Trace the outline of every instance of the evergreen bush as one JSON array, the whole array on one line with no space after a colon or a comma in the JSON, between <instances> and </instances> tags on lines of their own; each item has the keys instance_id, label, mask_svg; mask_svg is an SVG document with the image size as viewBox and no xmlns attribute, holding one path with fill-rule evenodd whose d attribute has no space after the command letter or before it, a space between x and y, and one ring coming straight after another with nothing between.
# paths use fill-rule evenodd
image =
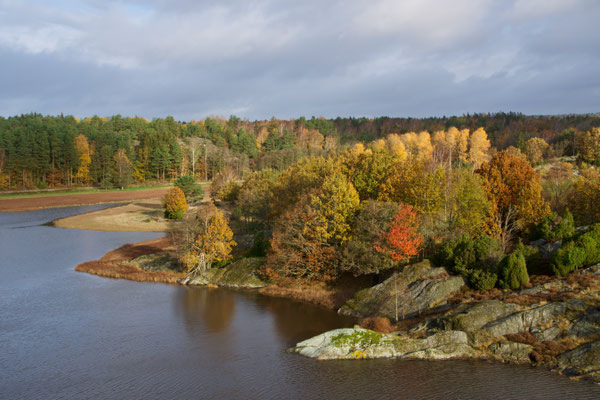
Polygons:
<instances>
[{"instance_id":1,"label":"evergreen bush","mask_svg":"<svg viewBox=\"0 0 600 400\"><path fill-rule=\"evenodd\" d=\"M498 271L499 285L501 288L514 290L519 289L529 282L529 276L527 272L525 257L520 251L514 251L503 258L498 266Z\"/></svg>"}]
</instances>

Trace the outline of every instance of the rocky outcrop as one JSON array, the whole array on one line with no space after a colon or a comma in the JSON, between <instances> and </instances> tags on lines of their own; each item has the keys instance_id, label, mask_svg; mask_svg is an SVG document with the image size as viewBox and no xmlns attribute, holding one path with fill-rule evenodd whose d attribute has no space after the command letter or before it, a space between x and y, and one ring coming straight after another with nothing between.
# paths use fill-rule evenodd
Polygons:
<instances>
[{"instance_id":1,"label":"rocky outcrop","mask_svg":"<svg viewBox=\"0 0 600 400\"><path fill-rule=\"evenodd\" d=\"M378 285L359 291L339 309L339 313L356 317L377 316L395 319L397 315L402 318L407 318L444 304L448 297L465 286L464 278L456 276L450 277L444 268L432 268L428 260L407 266L399 273L394 275Z\"/></svg>"},{"instance_id":2,"label":"rocky outcrop","mask_svg":"<svg viewBox=\"0 0 600 400\"><path fill-rule=\"evenodd\" d=\"M425 359L431 360L461 358L489 359L519 364L542 365L570 376L600 381L600 278L597 268L585 270L573 276L562 279L542 280L539 285L518 292L505 292L502 299L450 303L440 307L447 299L446 291L435 297L427 289L441 280L448 282L453 279L443 275L441 270L432 268L426 263L420 263L408 267L402 272L380 284L360 292L343 306L340 312L361 316L372 315L394 317L394 289L402 285L414 298L407 316L422 313L418 318L407 319L400 325L405 330L388 334L382 334L360 328L334 330L299 343L290 351L306 356L321 359L380 358Z\"/></svg>"},{"instance_id":3,"label":"rocky outcrop","mask_svg":"<svg viewBox=\"0 0 600 400\"><path fill-rule=\"evenodd\" d=\"M263 258L244 258L233 262L224 267L218 268L212 268L204 273L192 273L179 282L186 285L195 286L214 285L222 287L245 288L260 288L268 285L268 283L263 281L257 276L256 271L263 263Z\"/></svg>"},{"instance_id":4,"label":"rocky outcrop","mask_svg":"<svg viewBox=\"0 0 600 400\"><path fill-rule=\"evenodd\" d=\"M348 328L330 331L299 343L291 351L305 356L323 360L334 359L381 358L437 359L474 358L478 353L469 345L465 332L453 331L441 332L424 339L401 337L391 334L384 334L361 328Z\"/></svg>"}]
</instances>

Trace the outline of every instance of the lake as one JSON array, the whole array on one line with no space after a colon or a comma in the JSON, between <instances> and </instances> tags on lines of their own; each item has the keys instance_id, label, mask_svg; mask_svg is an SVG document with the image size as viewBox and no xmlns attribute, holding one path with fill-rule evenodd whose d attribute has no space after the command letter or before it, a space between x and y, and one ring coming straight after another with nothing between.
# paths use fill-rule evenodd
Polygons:
<instances>
[{"instance_id":1,"label":"lake","mask_svg":"<svg viewBox=\"0 0 600 400\"><path fill-rule=\"evenodd\" d=\"M297 342L330 329L354 325L354 321L317 307L285 299L269 298L250 291L184 287L101 278L73 271L78 263L99 258L108 251L127 243L152 239L161 234L86 231L55 228L44 224L54 219L102 208L107 206L88 206L44 210L0 215L0 398L5 399L152 399L175 398L227 399L394 398L417 399L600 399L600 387L584 382L576 382L542 369L471 361L443 361L435 362L388 360L334 361L321 362L284 352Z\"/></svg>"}]
</instances>

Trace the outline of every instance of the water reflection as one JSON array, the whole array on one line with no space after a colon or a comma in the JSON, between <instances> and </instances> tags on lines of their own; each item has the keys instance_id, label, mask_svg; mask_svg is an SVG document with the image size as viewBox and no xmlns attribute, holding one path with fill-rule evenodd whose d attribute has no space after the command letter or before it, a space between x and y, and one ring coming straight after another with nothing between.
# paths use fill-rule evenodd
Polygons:
<instances>
[{"instance_id":1,"label":"water reflection","mask_svg":"<svg viewBox=\"0 0 600 400\"><path fill-rule=\"evenodd\" d=\"M215 289L204 287L187 287L176 291L175 312L182 315L187 331L193 335L205 332L217 333L227 331L235 318L242 320L246 323L256 323L247 319L259 319L269 323L285 346L290 346L300 341L326 331L344 326L352 326L355 322L354 318L338 315L331 311L312 305L287 299L264 296L255 291L247 291L219 288ZM239 310L236 318L236 302L244 306L244 310ZM244 302L242 298L249 300Z\"/></svg>"},{"instance_id":2,"label":"water reflection","mask_svg":"<svg viewBox=\"0 0 600 400\"><path fill-rule=\"evenodd\" d=\"M207 330L216 333L226 331L229 327L235 312L235 299L231 293L225 290L206 288L199 288L187 287L177 291L176 292L177 301L173 302L177 313L182 313L186 327L190 333L200 333Z\"/></svg>"},{"instance_id":3,"label":"water reflection","mask_svg":"<svg viewBox=\"0 0 600 400\"><path fill-rule=\"evenodd\" d=\"M274 327L281 339L285 342L287 346L291 346L302 340L306 339L332 329L338 328L342 326L351 327L355 322L354 318L338 315L331 311L316 306L287 299L274 298L257 294L255 301L263 308L269 311L273 316Z\"/></svg>"}]
</instances>

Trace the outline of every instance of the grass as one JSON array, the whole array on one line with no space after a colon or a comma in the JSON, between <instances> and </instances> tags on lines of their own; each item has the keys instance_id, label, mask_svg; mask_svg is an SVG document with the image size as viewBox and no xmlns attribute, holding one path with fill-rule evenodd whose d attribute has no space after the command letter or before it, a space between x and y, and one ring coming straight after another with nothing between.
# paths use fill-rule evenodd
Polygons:
<instances>
[{"instance_id":1,"label":"grass","mask_svg":"<svg viewBox=\"0 0 600 400\"><path fill-rule=\"evenodd\" d=\"M116 263L97 261L91 261L79 265L74 269L80 272L84 272L104 277L119 279L124 279L141 282L155 282L175 284L181 279L185 277L185 273L171 271L161 270L150 271L141 269L135 265L130 264Z\"/></svg>"},{"instance_id":2,"label":"grass","mask_svg":"<svg viewBox=\"0 0 600 400\"><path fill-rule=\"evenodd\" d=\"M154 264L143 261L153 261L158 262L171 252L173 246L168 237L160 238L134 244L127 244L109 252L100 259L83 263L75 267L76 271L88 273L104 277L119 279L124 279L142 282L157 282L175 284L186 275L184 272L166 269L154 270L145 270L141 268L136 264L136 260L141 264ZM156 268L156 264L152 266L146 265L152 268ZM144 257L144 256L154 255L154 257Z\"/></svg>"}]
</instances>

